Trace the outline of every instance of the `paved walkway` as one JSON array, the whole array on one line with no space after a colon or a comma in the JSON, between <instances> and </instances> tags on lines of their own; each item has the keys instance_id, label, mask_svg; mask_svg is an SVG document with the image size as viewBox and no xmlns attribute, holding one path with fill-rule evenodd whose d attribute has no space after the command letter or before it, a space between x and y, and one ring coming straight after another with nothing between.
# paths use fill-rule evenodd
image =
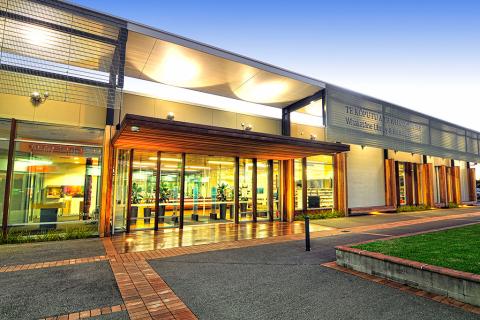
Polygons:
<instances>
[{"instance_id":1,"label":"paved walkway","mask_svg":"<svg viewBox=\"0 0 480 320\"><path fill-rule=\"evenodd\" d=\"M218 228L157 233L147 232L112 238L0 246L0 319L6 319L155 319L272 319L333 319L341 318L364 319L408 319L412 317L426 319L472 319L476 315L415 296L406 297L403 293L319 265L335 260L334 246L399 234L480 222L480 212L475 208L453 210L437 210L421 213L393 214L318 221L312 224L313 251L306 253L303 249L303 224L264 223L255 225L225 226L228 236L217 234ZM197 233L202 235L201 239L194 239Z\"/></svg>"}]
</instances>

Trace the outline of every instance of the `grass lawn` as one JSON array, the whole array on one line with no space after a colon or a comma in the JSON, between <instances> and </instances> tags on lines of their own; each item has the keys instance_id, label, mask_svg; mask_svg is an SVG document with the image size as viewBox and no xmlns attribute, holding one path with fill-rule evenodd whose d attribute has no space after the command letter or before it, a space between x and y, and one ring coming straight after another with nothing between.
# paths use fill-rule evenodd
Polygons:
<instances>
[{"instance_id":1,"label":"grass lawn","mask_svg":"<svg viewBox=\"0 0 480 320\"><path fill-rule=\"evenodd\" d=\"M462 227L436 232L383 241L377 241L365 244L354 246L356 248L415 261L421 262L432 265L444 267L477 274L480 274L480 224L470 226Z\"/></svg>"}]
</instances>

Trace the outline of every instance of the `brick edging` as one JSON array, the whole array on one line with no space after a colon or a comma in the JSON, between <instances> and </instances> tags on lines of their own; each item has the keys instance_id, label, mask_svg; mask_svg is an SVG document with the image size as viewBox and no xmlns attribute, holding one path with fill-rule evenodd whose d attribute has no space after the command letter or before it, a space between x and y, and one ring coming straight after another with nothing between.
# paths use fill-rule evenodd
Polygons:
<instances>
[{"instance_id":1,"label":"brick edging","mask_svg":"<svg viewBox=\"0 0 480 320\"><path fill-rule=\"evenodd\" d=\"M449 268L432 265L412 260L401 258L363 249L354 248L351 246L355 246L380 241L385 241L412 236L442 231L471 225L480 224L477 222L466 225L446 227L437 229L419 232L405 234L397 236L393 236L385 238L370 240L353 244L336 246L335 249L338 250L372 258L402 265L420 270L424 270L443 275L465 280L480 283L480 275L472 273L457 270Z\"/></svg>"}]
</instances>

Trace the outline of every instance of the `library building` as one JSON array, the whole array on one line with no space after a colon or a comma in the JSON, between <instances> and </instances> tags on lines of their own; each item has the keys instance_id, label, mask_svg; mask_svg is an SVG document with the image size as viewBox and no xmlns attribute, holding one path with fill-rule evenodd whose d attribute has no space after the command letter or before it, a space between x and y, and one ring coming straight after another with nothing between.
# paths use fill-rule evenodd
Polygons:
<instances>
[{"instance_id":1,"label":"library building","mask_svg":"<svg viewBox=\"0 0 480 320\"><path fill-rule=\"evenodd\" d=\"M402 206L444 207L477 204L475 166L480 160L478 132L402 107L231 52L144 25L61 1L45 0L0 0L0 204L3 211L0 224L4 234L12 230L40 231L86 225L104 236L119 233L210 224L232 224L294 221L296 215L325 212L333 212L346 216L363 213L395 211Z\"/></svg>"}]
</instances>

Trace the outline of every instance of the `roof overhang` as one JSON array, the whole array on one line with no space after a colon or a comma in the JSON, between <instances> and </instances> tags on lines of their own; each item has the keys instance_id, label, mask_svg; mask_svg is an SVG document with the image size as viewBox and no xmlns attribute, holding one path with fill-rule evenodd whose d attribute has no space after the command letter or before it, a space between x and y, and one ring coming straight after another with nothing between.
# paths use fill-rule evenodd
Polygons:
<instances>
[{"instance_id":1,"label":"roof overhang","mask_svg":"<svg viewBox=\"0 0 480 320\"><path fill-rule=\"evenodd\" d=\"M199 91L222 96L270 106L282 108L311 95L325 88L325 83L281 68L173 34L136 23L128 22L129 33L126 47L125 76Z\"/></svg>"},{"instance_id":2,"label":"roof overhang","mask_svg":"<svg viewBox=\"0 0 480 320\"><path fill-rule=\"evenodd\" d=\"M121 127L114 136L113 143L114 147L124 149L134 149L157 150L164 152L179 152L223 156L235 156L248 158L284 160L323 154L331 154L348 151L350 146L343 144L301 139L297 138L242 130L195 124L127 114L122 122Z\"/></svg>"}]
</instances>

